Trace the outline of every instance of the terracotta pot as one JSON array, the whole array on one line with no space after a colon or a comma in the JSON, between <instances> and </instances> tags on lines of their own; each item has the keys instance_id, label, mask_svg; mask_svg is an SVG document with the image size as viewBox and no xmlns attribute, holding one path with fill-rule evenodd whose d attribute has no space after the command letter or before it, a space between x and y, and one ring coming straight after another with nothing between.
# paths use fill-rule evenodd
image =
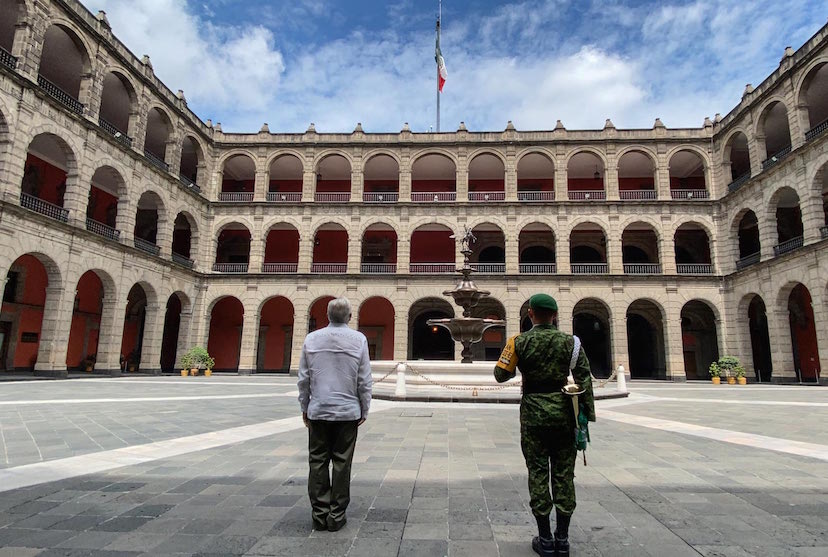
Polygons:
<instances>
[{"instance_id":1,"label":"terracotta pot","mask_svg":"<svg viewBox=\"0 0 828 557\"><path fill-rule=\"evenodd\" d=\"M191 368L190 372L191 376L197 376L198 374L198 368Z\"/></svg>"},{"instance_id":2,"label":"terracotta pot","mask_svg":"<svg viewBox=\"0 0 828 557\"><path fill-rule=\"evenodd\" d=\"M736 384L736 378L734 377L728 377L727 379L727 383L730 385Z\"/></svg>"},{"instance_id":3,"label":"terracotta pot","mask_svg":"<svg viewBox=\"0 0 828 557\"><path fill-rule=\"evenodd\" d=\"M184 377L188 376L189 373L187 369L183 369L179 372L182 374L180 375Z\"/></svg>"},{"instance_id":4,"label":"terracotta pot","mask_svg":"<svg viewBox=\"0 0 828 557\"><path fill-rule=\"evenodd\" d=\"M713 384L718 385L720 384L721 380L721 378L717 376L718 377L712 377L711 380Z\"/></svg>"},{"instance_id":5,"label":"terracotta pot","mask_svg":"<svg viewBox=\"0 0 828 557\"><path fill-rule=\"evenodd\" d=\"M86 372L91 372L93 370L93 366L91 365L87 365L85 369Z\"/></svg>"},{"instance_id":6,"label":"terracotta pot","mask_svg":"<svg viewBox=\"0 0 828 557\"><path fill-rule=\"evenodd\" d=\"M741 385L746 385L747 382L746 377L738 377L737 380L738 384Z\"/></svg>"},{"instance_id":7,"label":"terracotta pot","mask_svg":"<svg viewBox=\"0 0 828 557\"><path fill-rule=\"evenodd\" d=\"M204 373L204 375L208 377L212 375L212 370L210 369L206 369Z\"/></svg>"}]
</instances>

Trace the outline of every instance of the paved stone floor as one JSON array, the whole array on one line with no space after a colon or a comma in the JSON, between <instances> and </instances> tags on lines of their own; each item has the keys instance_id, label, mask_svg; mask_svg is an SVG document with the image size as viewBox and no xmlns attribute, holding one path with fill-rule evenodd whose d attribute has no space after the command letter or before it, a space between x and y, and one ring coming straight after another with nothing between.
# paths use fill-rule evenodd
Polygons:
<instances>
[{"instance_id":1,"label":"paved stone floor","mask_svg":"<svg viewBox=\"0 0 828 557\"><path fill-rule=\"evenodd\" d=\"M143 378L0 383L0 556L115 555L469 556L533 556L528 543L535 527L527 506L526 475L518 443L517 406L502 404L410 404L376 401L358 441L347 526L338 533L311 532L306 490L306 432L299 419L293 380L283 377L215 377L209 378ZM573 555L665 556L828 555L828 389L808 387L677 385L632 382L630 399L601 401L588 455L589 466L577 465L578 506L572 528Z\"/></svg>"}]
</instances>

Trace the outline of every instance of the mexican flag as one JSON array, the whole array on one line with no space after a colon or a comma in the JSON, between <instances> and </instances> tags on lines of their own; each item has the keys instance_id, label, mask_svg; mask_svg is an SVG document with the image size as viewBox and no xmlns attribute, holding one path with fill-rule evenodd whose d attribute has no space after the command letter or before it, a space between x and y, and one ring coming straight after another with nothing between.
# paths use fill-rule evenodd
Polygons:
<instances>
[{"instance_id":1,"label":"mexican flag","mask_svg":"<svg viewBox=\"0 0 828 557\"><path fill-rule=\"evenodd\" d=\"M438 19L437 26L437 34L435 54L435 60L437 65L438 75L438 89L441 93L447 78L447 72L445 63L440 48L440 23Z\"/></svg>"}]
</instances>

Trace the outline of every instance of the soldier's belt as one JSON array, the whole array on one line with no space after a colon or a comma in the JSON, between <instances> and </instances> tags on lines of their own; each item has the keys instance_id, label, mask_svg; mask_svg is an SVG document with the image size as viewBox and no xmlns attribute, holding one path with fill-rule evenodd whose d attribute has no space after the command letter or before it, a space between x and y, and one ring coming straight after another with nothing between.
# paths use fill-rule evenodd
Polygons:
<instances>
[{"instance_id":1,"label":"soldier's belt","mask_svg":"<svg viewBox=\"0 0 828 557\"><path fill-rule=\"evenodd\" d=\"M566 385L566 380L554 381L528 381L524 378L522 386L522 391L524 395L531 394L537 394L560 393L562 388Z\"/></svg>"}]
</instances>

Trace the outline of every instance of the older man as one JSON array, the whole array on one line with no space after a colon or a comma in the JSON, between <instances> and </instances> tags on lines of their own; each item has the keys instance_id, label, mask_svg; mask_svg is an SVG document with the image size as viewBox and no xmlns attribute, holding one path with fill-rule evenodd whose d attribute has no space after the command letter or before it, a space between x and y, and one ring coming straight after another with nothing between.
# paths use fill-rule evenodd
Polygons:
<instances>
[{"instance_id":1,"label":"older man","mask_svg":"<svg viewBox=\"0 0 828 557\"><path fill-rule=\"evenodd\" d=\"M327 309L329 325L308 335L303 345L298 376L299 400L305 424L309 431L309 470L308 491L311 504L314 530L338 531L346 522L346 509L350 500L351 467L357 436L357 429L367 418L371 399L372 380L367 339L363 334L346 326L352 316L350 301L346 298L338 298L329 302ZM328 469L332 461L332 474Z\"/></svg>"}]
</instances>

